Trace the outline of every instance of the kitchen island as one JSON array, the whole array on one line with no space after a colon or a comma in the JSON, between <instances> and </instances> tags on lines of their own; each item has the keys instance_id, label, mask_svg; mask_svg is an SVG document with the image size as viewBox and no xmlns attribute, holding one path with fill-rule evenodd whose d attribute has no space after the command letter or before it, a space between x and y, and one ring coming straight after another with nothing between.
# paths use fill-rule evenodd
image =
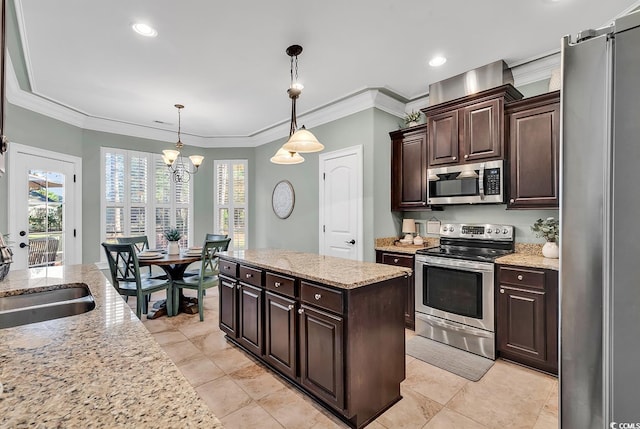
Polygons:
<instances>
[{"instance_id":1,"label":"kitchen island","mask_svg":"<svg viewBox=\"0 0 640 429\"><path fill-rule=\"evenodd\" d=\"M177 428L192 427L223 428L220 423L136 316L95 265L76 265L13 271L0 284L0 296L15 295L26 289L33 291L52 289L61 284L82 283L88 285L96 305L94 309L83 314L0 330L0 427L106 427L110 428L155 427Z\"/></svg>"},{"instance_id":2,"label":"kitchen island","mask_svg":"<svg viewBox=\"0 0 640 429\"><path fill-rule=\"evenodd\" d=\"M400 383L405 377L404 305L411 269L313 254L274 249L258 249L221 253L219 262L220 276L220 327L230 341L236 344L284 377L352 427L364 427L400 399Z\"/></svg>"}]
</instances>

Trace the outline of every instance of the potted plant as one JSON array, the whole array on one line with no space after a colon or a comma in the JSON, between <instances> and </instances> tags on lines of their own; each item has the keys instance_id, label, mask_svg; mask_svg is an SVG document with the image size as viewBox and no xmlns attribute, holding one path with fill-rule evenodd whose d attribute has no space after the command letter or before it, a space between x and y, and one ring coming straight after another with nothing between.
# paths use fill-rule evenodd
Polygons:
<instances>
[{"instance_id":1,"label":"potted plant","mask_svg":"<svg viewBox=\"0 0 640 429\"><path fill-rule=\"evenodd\" d=\"M170 228L164 232L164 236L168 242L167 254L172 255L179 254L180 252L179 243L178 243L182 236L181 232L176 228Z\"/></svg>"},{"instance_id":2,"label":"potted plant","mask_svg":"<svg viewBox=\"0 0 640 429\"><path fill-rule=\"evenodd\" d=\"M531 227L531 230L536 233L537 237L545 238L546 242L542 248L543 257L555 259L559 257L559 249L558 245L559 231L559 222L553 217L549 217L544 220L539 218Z\"/></svg>"},{"instance_id":3,"label":"potted plant","mask_svg":"<svg viewBox=\"0 0 640 429\"><path fill-rule=\"evenodd\" d=\"M411 113L407 113L404 118L404 121L407 126L413 126L417 125L421 117L421 112L417 111L411 111Z\"/></svg>"}]
</instances>

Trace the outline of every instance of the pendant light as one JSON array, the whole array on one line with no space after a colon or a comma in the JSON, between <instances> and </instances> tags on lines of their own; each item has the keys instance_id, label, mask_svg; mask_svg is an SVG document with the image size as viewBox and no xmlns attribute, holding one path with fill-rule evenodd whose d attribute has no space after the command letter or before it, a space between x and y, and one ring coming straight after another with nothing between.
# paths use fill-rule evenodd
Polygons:
<instances>
[{"instance_id":1,"label":"pendant light","mask_svg":"<svg viewBox=\"0 0 640 429\"><path fill-rule=\"evenodd\" d=\"M181 153L181 150L184 145L181 141L181 118L180 113L184 106L180 104L173 105L178 109L178 140L176 144L176 150L169 149L163 151L162 159L171 171L173 176L173 180L177 183L185 183L189 181L191 176L197 173L199 166L203 163L204 157L200 155L193 155L189 156L189 159L195 168L192 170L186 164Z\"/></svg>"},{"instance_id":2,"label":"pendant light","mask_svg":"<svg viewBox=\"0 0 640 429\"><path fill-rule=\"evenodd\" d=\"M290 57L290 75L291 79L290 86L287 92L292 101L290 131L288 140L278 152L271 158L271 162L278 164L297 164L305 161L299 153L306 153L317 152L323 150L324 146L316 139L314 135L303 126L297 130L296 107L296 101L302 92L303 86L297 82L298 74L297 58L303 49L300 45L292 45L287 48L286 52ZM295 63L295 80L294 77L294 61Z\"/></svg>"}]
</instances>

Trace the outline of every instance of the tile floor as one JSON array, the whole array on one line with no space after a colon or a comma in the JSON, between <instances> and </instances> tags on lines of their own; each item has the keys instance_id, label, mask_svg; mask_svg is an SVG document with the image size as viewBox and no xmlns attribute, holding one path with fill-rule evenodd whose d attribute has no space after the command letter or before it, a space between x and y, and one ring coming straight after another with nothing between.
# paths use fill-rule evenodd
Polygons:
<instances>
[{"instance_id":1,"label":"tile floor","mask_svg":"<svg viewBox=\"0 0 640 429\"><path fill-rule=\"evenodd\" d=\"M142 321L205 402L228 429L269 428L288 429L310 428L317 429L348 427L280 377L225 340L223 334L218 328L218 288L209 290L205 300L205 321L200 323L197 315L180 314L173 318L161 317L155 320ZM556 378L499 359L480 381L472 382L407 355L406 379L401 386L402 399L366 428L373 429L444 429L523 428L542 429L558 427L558 383ZM130 299L129 303L135 309L135 299ZM409 339L414 333L408 330L406 334Z\"/></svg>"}]
</instances>

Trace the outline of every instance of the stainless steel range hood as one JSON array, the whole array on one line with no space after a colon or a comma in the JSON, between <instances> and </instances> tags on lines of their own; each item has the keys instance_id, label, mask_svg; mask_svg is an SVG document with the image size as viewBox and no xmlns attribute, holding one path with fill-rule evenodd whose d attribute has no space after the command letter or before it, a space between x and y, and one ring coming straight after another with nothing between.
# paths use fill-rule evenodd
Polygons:
<instances>
[{"instance_id":1,"label":"stainless steel range hood","mask_svg":"<svg viewBox=\"0 0 640 429\"><path fill-rule=\"evenodd\" d=\"M429 105L432 106L469 95L482 91L507 84L513 84L514 80L511 70L503 60L500 60L466 72L439 82L429 85Z\"/></svg>"}]
</instances>

